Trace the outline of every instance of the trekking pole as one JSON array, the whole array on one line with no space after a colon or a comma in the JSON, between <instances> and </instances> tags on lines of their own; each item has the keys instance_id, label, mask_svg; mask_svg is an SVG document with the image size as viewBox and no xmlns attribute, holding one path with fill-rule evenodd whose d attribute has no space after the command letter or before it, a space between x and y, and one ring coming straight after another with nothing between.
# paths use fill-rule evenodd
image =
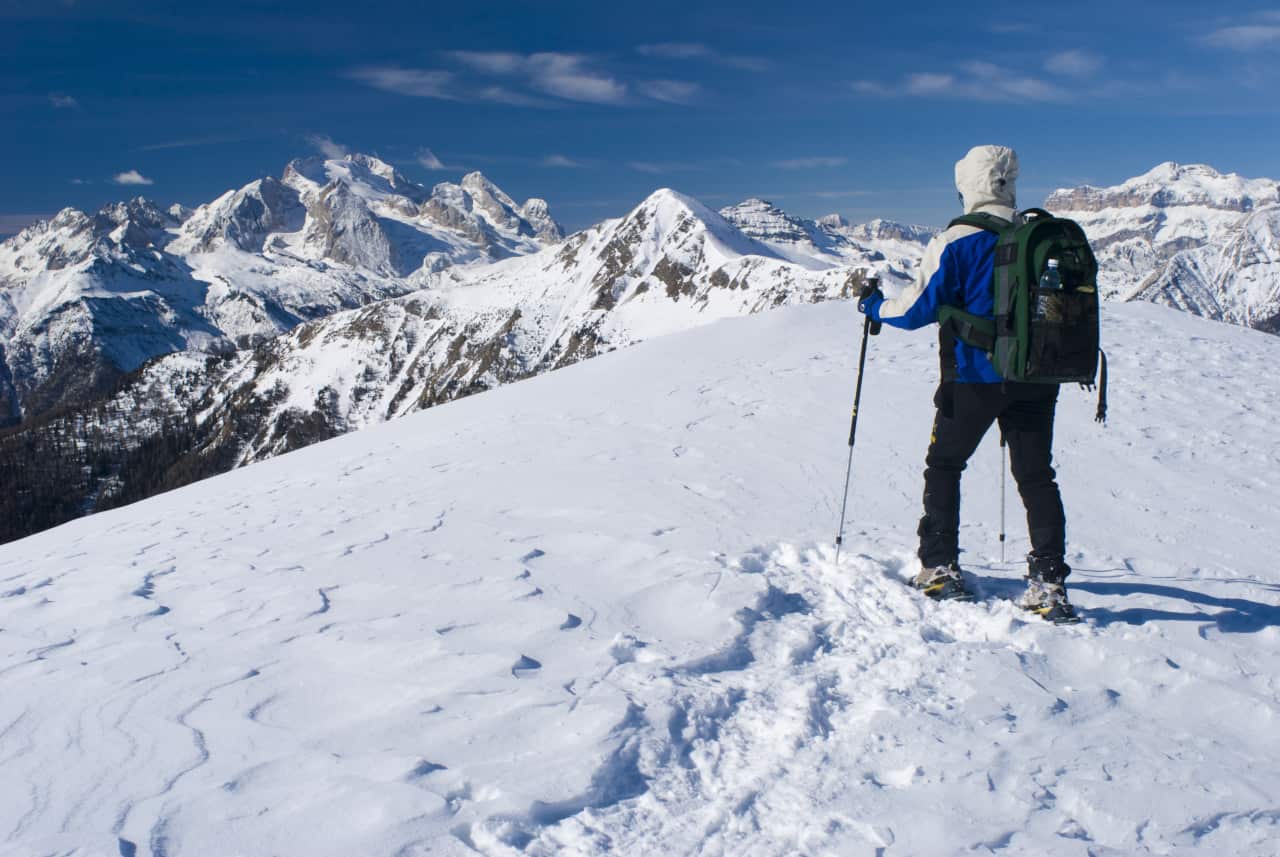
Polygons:
<instances>
[{"instance_id":1,"label":"trekking pole","mask_svg":"<svg viewBox=\"0 0 1280 857\"><path fill-rule=\"evenodd\" d=\"M1000 525L999 540L1001 548L1001 565L1005 565L1006 537L1006 487L1007 483L1006 470L1006 439L1002 430L999 437L999 442L1001 453L1000 478Z\"/></svg>"},{"instance_id":2,"label":"trekking pole","mask_svg":"<svg viewBox=\"0 0 1280 857\"><path fill-rule=\"evenodd\" d=\"M879 335L882 324L873 321L868 314L864 319L855 393L848 444L849 450L845 484L836 545L835 563L838 564L843 537L858 417L861 392L867 351L868 335ZM860 293L860 298L866 299L879 288L879 277L871 276L864 284Z\"/></svg>"}]
</instances>

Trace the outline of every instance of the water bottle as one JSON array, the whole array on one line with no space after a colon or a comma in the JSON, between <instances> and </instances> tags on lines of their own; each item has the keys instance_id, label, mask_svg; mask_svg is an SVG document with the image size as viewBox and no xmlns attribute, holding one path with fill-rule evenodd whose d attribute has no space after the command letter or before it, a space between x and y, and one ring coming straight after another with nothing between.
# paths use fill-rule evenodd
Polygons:
<instances>
[{"instance_id":1,"label":"water bottle","mask_svg":"<svg viewBox=\"0 0 1280 857\"><path fill-rule=\"evenodd\" d=\"M1047 266L1039 282L1040 293L1037 300L1035 314L1037 320L1052 322L1062 322L1062 299L1061 295L1062 283L1059 268L1059 260L1050 257L1047 261Z\"/></svg>"}]
</instances>

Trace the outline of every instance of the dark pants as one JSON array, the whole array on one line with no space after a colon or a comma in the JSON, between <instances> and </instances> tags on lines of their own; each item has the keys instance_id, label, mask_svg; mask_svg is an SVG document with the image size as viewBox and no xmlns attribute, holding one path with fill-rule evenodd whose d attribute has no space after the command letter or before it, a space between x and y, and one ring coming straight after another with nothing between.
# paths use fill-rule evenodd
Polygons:
<instances>
[{"instance_id":1,"label":"dark pants","mask_svg":"<svg viewBox=\"0 0 1280 857\"><path fill-rule=\"evenodd\" d=\"M1039 559L1052 566L1059 566L1065 551L1065 516L1051 460L1054 417L1058 392L1058 385L1010 383L1001 384L955 383L941 385L934 401L938 408L924 475L924 513L917 530L920 537L919 557L926 568L957 562L961 473L992 423L997 421L1008 446L1013 474L1026 509L1033 567Z\"/></svg>"}]
</instances>

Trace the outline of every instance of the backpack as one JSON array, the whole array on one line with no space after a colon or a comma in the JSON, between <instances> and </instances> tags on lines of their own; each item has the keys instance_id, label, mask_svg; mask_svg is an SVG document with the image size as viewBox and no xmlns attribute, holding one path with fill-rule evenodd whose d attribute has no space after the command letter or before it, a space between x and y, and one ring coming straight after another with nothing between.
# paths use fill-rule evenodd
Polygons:
<instances>
[{"instance_id":1,"label":"backpack","mask_svg":"<svg viewBox=\"0 0 1280 857\"><path fill-rule=\"evenodd\" d=\"M1099 300L1097 288L1098 264L1082 228L1072 220L1054 217L1043 209L1033 208L1016 215L1013 223L987 213L972 213L955 218L948 226L967 225L993 232L998 236L992 279L994 319L986 319L953 306L941 306L938 315L943 346L944 380L947 360L954 360L954 337L986 352L998 374L1007 381L1038 383L1079 383L1090 388L1099 380L1098 422L1106 422L1106 357L1099 347ZM1049 259L1058 259L1062 288L1049 291L1038 288ZM1033 309L1043 297L1051 310L1038 318Z\"/></svg>"}]
</instances>

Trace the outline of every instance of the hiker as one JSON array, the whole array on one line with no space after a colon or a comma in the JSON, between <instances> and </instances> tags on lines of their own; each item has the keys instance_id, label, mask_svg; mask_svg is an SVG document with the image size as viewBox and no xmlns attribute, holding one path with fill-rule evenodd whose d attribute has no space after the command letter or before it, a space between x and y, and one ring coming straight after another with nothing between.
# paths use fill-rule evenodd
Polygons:
<instances>
[{"instance_id":1,"label":"hiker","mask_svg":"<svg viewBox=\"0 0 1280 857\"><path fill-rule=\"evenodd\" d=\"M1009 382L999 376L986 352L959 340L945 324L940 335L942 378L934 398L936 411L924 474L923 515L918 526L920 571L913 585L934 599L970 598L960 568L958 539L961 473L992 423L996 422L1009 451L1014 476L1027 513L1031 550L1028 556L1027 589L1018 605L1054 621L1075 618L1063 584L1071 570L1065 562L1065 516L1050 457L1059 384ZM939 308L949 304L986 319L994 318L992 282L996 233L971 225L954 224L929 242L913 285L891 301L876 290L857 305L872 320L910 331L938 321ZM977 146L955 165L955 180L965 214L986 213L1011 223L1016 215L1017 155L1003 146Z\"/></svg>"}]
</instances>

